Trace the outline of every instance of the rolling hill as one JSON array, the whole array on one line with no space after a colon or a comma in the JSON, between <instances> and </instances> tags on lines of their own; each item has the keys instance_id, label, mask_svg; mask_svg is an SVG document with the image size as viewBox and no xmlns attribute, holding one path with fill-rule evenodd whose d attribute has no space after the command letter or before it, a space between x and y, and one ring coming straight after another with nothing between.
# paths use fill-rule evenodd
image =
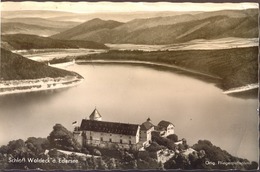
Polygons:
<instances>
[{"instance_id":1,"label":"rolling hill","mask_svg":"<svg viewBox=\"0 0 260 172\"><path fill-rule=\"evenodd\" d=\"M52 78L70 76L79 76L79 75L73 72L68 71L60 69L50 67L43 63L38 62L25 58L22 56L11 52L2 48L1 49L1 76L0 78L4 80L15 80L34 79L50 77Z\"/></svg>"},{"instance_id":2,"label":"rolling hill","mask_svg":"<svg viewBox=\"0 0 260 172\"><path fill-rule=\"evenodd\" d=\"M12 23L1 23L1 33L4 34L32 34L42 36L49 36L57 33L61 30L60 29L43 26L34 25L21 23L14 22Z\"/></svg>"},{"instance_id":3,"label":"rolling hill","mask_svg":"<svg viewBox=\"0 0 260 172\"><path fill-rule=\"evenodd\" d=\"M230 10L210 12L201 13L193 15L189 15L185 14L177 16L159 17L147 19L136 19L123 24L122 23L117 26L108 28L105 23L109 22L99 19L95 19L95 21L99 21L100 25L94 29L83 29L86 27L75 27L68 30L52 36L52 38L58 39L81 40L90 40L105 43L121 43L144 44L168 44L186 42L195 39L213 39L229 37L254 38L258 37L258 9L249 9L247 10ZM97 24L91 20L80 25L88 27L86 28L93 28L92 23Z\"/></svg>"},{"instance_id":4,"label":"rolling hill","mask_svg":"<svg viewBox=\"0 0 260 172\"><path fill-rule=\"evenodd\" d=\"M33 17L49 18L63 16L68 16L73 15L76 13L66 12L57 11L43 10L28 10L12 11L3 11L5 10L1 11L1 17L4 18L16 18Z\"/></svg>"},{"instance_id":5,"label":"rolling hill","mask_svg":"<svg viewBox=\"0 0 260 172\"><path fill-rule=\"evenodd\" d=\"M122 22L127 22L134 19L141 18L150 18L166 16L172 16L184 14L197 14L201 12L197 11L191 11L187 12L177 11L179 12L171 11L142 11L130 13L128 12L107 12L85 13L79 13L65 12L59 11L37 10L22 10L20 11L2 11L1 13L1 17L4 18L27 18L38 17L50 20L57 21L66 21L83 22L94 19L95 18L101 18L105 20L114 20Z\"/></svg>"},{"instance_id":6,"label":"rolling hill","mask_svg":"<svg viewBox=\"0 0 260 172\"><path fill-rule=\"evenodd\" d=\"M53 38L62 39L65 35L66 39L73 39L73 38L81 35L82 33L82 31L86 33L95 31L97 30L112 29L119 26L123 24L123 23L115 21L110 20L106 21L99 19L96 18L79 25L71 29L65 31L59 34L57 34L51 37Z\"/></svg>"},{"instance_id":7,"label":"rolling hill","mask_svg":"<svg viewBox=\"0 0 260 172\"><path fill-rule=\"evenodd\" d=\"M6 18L2 18L1 20L2 30L2 34L19 34L17 33L26 34L33 34L43 36L48 36L56 34L60 32L71 28L81 23L78 22L54 21L41 18L12 18L8 19Z\"/></svg>"},{"instance_id":8,"label":"rolling hill","mask_svg":"<svg viewBox=\"0 0 260 172\"><path fill-rule=\"evenodd\" d=\"M80 24L80 22L62 21L55 21L42 18L36 17L28 17L26 18L2 18L2 23L21 23L30 25L34 25L47 27L58 28L62 29L75 27L76 25Z\"/></svg>"},{"instance_id":9,"label":"rolling hill","mask_svg":"<svg viewBox=\"0 0 260 172\"><path fill-rule=\"evenodd\" d=\"M49 38L37 36L36 35L16 34L13 34L9 35L2 35L1 45L5 44L5 47L7 47L18 50L40 49L55 48L81 48L100 49L107 49L107 47L103 44L91 41L87 41L67 40L57 40Z\"/></svg>"},{"instance_id":10,"label":"rolling hill","mask_svg":"<svg viewBox=\"0 0 260 172\"><path fill-rule=\"evenodd\" d=\"M124 50L126 51L115 50L111 50L105 53L88 55L77 57L78 60L91 60L91 62L98 60L102 60L111 61L115 60L126 61L142 61L146 62L159 63L168 65L172 65L195 71L206 74L219 77L220 78L218 86L223 90L227 90L231 88L239 87L258 82L258 65L257 61L258 57L258 47L237 48L217 50L188 50L166 51L157 51L151 52Z\"/></svg>"},{"instance_id":11,"label":"rolling hill","mask_svg":"<svg viewBox=\"0 0 260 172\"><path fill-rule=\"evenodd\" d=\"M251 14L251 16L257 14L255 10L253 10L249 9L244 11L232 10L224 10L212 12L201 12L197 14L192 14L192 13L170 16L164 16L149 18L144 18L140 19L138 18L134 20L130 21L123 25L117 28L117 30L122 30L133 31L148 28L164 25L171 25L179 23L187 22L195 20L202 20L210 17L221 16L225 16L233 18L246 17Z\"/></svg>"}]
</instances>

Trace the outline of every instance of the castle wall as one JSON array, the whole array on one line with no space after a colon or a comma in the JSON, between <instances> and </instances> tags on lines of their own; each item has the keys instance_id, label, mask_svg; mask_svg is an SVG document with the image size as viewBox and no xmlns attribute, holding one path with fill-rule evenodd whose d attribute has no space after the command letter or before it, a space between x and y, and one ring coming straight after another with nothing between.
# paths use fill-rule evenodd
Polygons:
<instances>
[{"instance_id":1,"label":"castle wall","mask_svg":"<svg viewBox=\"0 0 260 172\"><path fill-rule=\"evenodd\" d=\"M148 144L150 143L148 142L150 142L152 137L151 133L154 129L154 127L152 127L152 128L146 131L144 130L140 130L140 142L144 143L145 145Z\"/></svg>"},{"instance_id":2,"label":"castle wall","mask_svg":"<svg viewBox=\"0 0 260 172\"><path fill-rule=\"evenodd\" d=\"M139 133L137 138L137 136L132 136L124 135L109 133L103 133L90 131L86 131L86 139L89 140L97 141L111 142L115 143L130 144L135 144L139 142Z\"/></svg>"},{"instance_id":3,"label":"castle wall","mask_svg":"<svg viewBox=\"0 0 260 172\"><path fill-rule=\"evenodd\" d=\"M140 146L135 145L139 142L139 133L140 127L139 127L135 136L124 135L120 134L106 133L97 132L93 131L84 131L81 137L83 142L83 144L87 144L100 147L106 147L111 148L116 147L124 149L128 149L133 148L138 149L136 148Z\"/></svg>"},{"instance_id":4,"label":"castle wall","mask_svg":"<svg viewBox=\"0 0 260 172\"><path fill-rule=\"evenodd\" d=\"M74 131L73 134L75 140L82 146L83 146L83 141L82 132L80 131Z\"/></svg>"}]
</instances>

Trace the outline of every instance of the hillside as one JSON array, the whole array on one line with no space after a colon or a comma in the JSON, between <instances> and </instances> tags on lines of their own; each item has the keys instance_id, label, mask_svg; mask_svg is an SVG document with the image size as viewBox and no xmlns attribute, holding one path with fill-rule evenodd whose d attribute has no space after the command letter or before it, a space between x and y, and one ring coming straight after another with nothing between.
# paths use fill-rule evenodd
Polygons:
<instances>
[{"instance_id":1,"label":"hillside","mask_svg":"<svg viewBox=\"0 0 260 172\"><path fill-rule=\"evenodd\" d=\"M95 27L95 29L84 29L84 27L75 27L56 35L51 38L77 40L91 40L104 43L115 43L150 44L168 44L186 42L195 39L213 39L229 37L252 38L258 37L258 9L251 9L249 10L230 10L210 12L195 14L186 14L174 16L159 17L144 19L136 19L114 27L109 27L101 25L98 27L92 26L92 21L89 21L84 24L89 28ZM105 24L105 21L101 22Z\"/></svg>"},{"instance_id":2,"label":"hillside","mask_svg":"<svg viewBox=\"0 0 260 172\"><path fill-rule=\"evenodd\" d=\"M62 30L61 29L49 27L43 26L41 26L29 24L20 23L16 22L11 22L13 23L1 23L1 33L4 34L18 34L16 33L25 34L30 34L44 36L49 36L57 33Z\"/></svg>"},{"instance_id":3,"label":"hillside","mask_svg":"<svg viewBox=\"0 0 260 172\"><path fill-rule=\"evenodd\" d=\"M3 34L32 34L42 36L50 36L71 28L76 26L77 25L81 23L77 22L58 21L54 21L42 18L32 17L29 17L25 18L1 18L2 35Z\"/></svg>"},{"instance_id":4,"label":"hillside","mask_svg":"<svg viewBox=\"0 0 260 172\"><path fill-rule=\"evenodd\" d=\"M197 14L185 14L170 16L164 16L149 18L138 18L134 20L130 21L123 25L116 28L118 29L115 30L125 30L129 32L131 32L137 30L149 28L158 26L167 25L171 25L179 23L187 22L197 20L202 20L210 17L221 16L226 16L232 18L239 18L246 17L250 14L249 13L253 15L258 14L253 10L248 9L248 10L243 11L233 10L224 10L213 12L201 12Z\"/></svg>"},{"instance_id":5,"label":"hillside","mask_svg":"<svg viewBox=\"0 0 260 172\"><path fill-rule=\"evenodd\" d=\"M71 29L65 31L61 33L51 36L52 38L61 39L74 39L74 37L81 36L83 31L84 34L85 33L87 33L103 29L112 29L119 26L124 24L116 21L111 21L113 20L106 21L99 19L96 18L96 19L91 20L77 26Z\"/></svg>"},{"instance_id":6,"label":"hillside","mask_svg":"<svg viewBox=\"0 0 260 172\"><path fill-rule=\"evenodd\" d=\"M247 20L247 18L229 18L225 16L216 16L218 17L213 17L201 20L197 20L189 22L180 23L172 25L158 26L146 29L137 30L133 32L127 33L123 31L122 32L118 31L113 32L109 35L111 39L111 43L124 43L147 44L165 44L180 43L190 41L196 39L215 39L229 37L236 37L253 38L258 36L257 22L251 22L250 25L246 25L243 30L239 27L241 23ZM92 35L84 39L92 40L93 38L97 38L97 35ZM257 16L255 16L255 21L257 21Z\"/></svg>"},{"instance_id":7,"label":"hillside","mask_svg":"<svg viewBox=\"0 0 260 172\"><path fill-rule=\"evenodd\" d=\"M42 37L34 35L18 34L14 34L12 35L3 35L1 36L2 40L2 44L8 45L8 46L13 48L14 49L19 50L24 49L22 50L37 49L56 48L81 48L100 49L106 49L107 47L103 44L91 41L86 41L66 40L55 40L50 38Z\"/></svg>"},{"instance_id":8,"label":"hillside","mask_svg":"<svg viewBox=\"0 0 260 172\"><path fill-rule=\"evenodd\" d=\"M16 18L33 17L41 17L48 18L61 16L65 16L74 15L75 13L66 12L58 11L42 10L28 10L12 11L3 11L5 10L1 11L1 17L4 18Z\"/></svg>"},{"instance_id":9,"label":"hillside","mask_svg":"<svg viewBox=\"0 0 260 172\"><path fill-rule=\"evenodd\" d=\"M63 29L68 29L80 24L79 22L63 21L55 21L38 17L22 17L20 18L2 18L1 21L3 23L21 23L30 25L34 25L47 27Z\"/></svg>"},{"instance_id":10,"label":"hillside","mask_svg":"<svg viewBox=\"0 0 260 172\"><path fill-rule=\"evenodd\" d=\"M238 87L258 82L258 67L257 63L258 55L258 47L252 47L248 48L239 48L220 50L197 50L163 51L152 52L134 51L123 51L111 50L107 53L97 54L79 57L76 59L83 60L89 60L93 61L102 59L103 60L120 60L141 61L159 63L170 65L173 65L187 69L189 69L200 72L206 74L220 77L219 83L219 87L225 90L236 87Z\"/></svg>"},{"instance_id":11,"label":"hillside","mask_svg":"<svg viewBox=\"0 0 260 172\"><path fill-rule=\"evenodd\" d=\"M66 21L83 22L94 19L95 18L101 18L104 20L114 20L122 22L127 22L134 19L141 18L150 18L166 16L172 16L184 14L194 14L201 13L198 11L188 11L190 12L182 11L142 11L130 13L128 12L110 12L112 11L106 12L84 13L78 13L66 12L58 11L38 10L23 10L19 11L2 11L1 13L1 17L4 18L26 18L37 17L44 18L49 20L58 21Z\"/></svg>"},{"instance_id":12,"label":"hillside","mask_svg":"<svg viewBox=\"0 0 260 172\"><path fill-rule=\"evenodd\" d=\"M224 10L209 12L207 12L196 14L196 18L199 19L204 19L208 17L212 17L222 15L224 15L231 18L236 18L251 17L255 15L256 14L258 14L258 9L246 9L244 10Z\"/></svg>"},{"instance_id":13,"label":"hillside","mask_svg":"<svg viewBox=\"0 0 260 172\"><path fill-rule=\"evenodd\" d=\"M1 68L0 79L5 80L18 80L33 79L44 78L48 77L53 78L69 76L79 76L79 75L73 72L68 71L50 67L43 63L40 63L23 57L17 54L15 54L2 48L1 49L1 60L0 65L1 63Z\"/></svg>"}]
</instances>

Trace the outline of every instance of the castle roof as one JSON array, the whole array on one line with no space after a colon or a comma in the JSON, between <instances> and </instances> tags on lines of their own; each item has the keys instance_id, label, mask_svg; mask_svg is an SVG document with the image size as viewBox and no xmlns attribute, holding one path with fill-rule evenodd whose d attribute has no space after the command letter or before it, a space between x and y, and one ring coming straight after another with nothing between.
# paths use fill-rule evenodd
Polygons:
<instances>
[{"instance_id":1,"label":"castle roof","mask_svg":"<svg viewBox=\"0 0 260 172\"><path fill-rule=\"evenodd\" d=\"M100 113L98 112L96 108L94 110L89 117L91 119L96 119L101 117Z\"/></svg>"},{"instance_id":2,"label":"castle roof","mask_svg":"<svg viewBox=\"0 0 260 172\"><path fill-rule=\"evenodd\" d=\"M175 126L170 122L166 121L163 120L159 122L158 125L158 126L166 128L170 125L171 125Z\"/></svg>"},{"instance_id":3,"label":"castle roof","mask_svg":"<svg viewBox=\"0 0 260 172\"><path fill-rule=\"evenodd\" d=\"M140 127L141 130L148 130L152 128L153 127L155 126L150 122L150 120L145 121L147 122L142 123L142 125Z\"/></svg>"},{"instance_id":4,"label":"castle roof","mask_svg":"<svg viewBox=\"0 0 260 172\"><path fill-rule=\"evenodd\" d=\"M107 133L118 134L134 136L136 136L138 129L139 125L135 124L118 123L114 122L100 121L96 121L83 119L80 128L80 130L85 130L90 131Z\"/></svg>"}]
</instances>

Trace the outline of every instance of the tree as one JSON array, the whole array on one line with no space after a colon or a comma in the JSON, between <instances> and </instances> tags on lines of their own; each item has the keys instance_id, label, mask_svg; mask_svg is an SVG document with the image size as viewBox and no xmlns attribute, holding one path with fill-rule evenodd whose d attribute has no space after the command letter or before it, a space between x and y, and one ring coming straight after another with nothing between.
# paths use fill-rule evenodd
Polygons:
<instances>
[{"instance_id":1,"label":"tree","mask_svg":"<svg viewBox=\"0 0 260 172\"><path fill-rule=\"evenodd\" d=\"M53 128L53 130L48 137L48 139L50 143L51 146L55 148L67 150L72 151L80 151L81 149L81 147L79 143L74 139L73 134L60 124L56 124Z\"/></svg>"},{"instance_id":2,"label":"tree","mask_svg":"<svg viewBox=\"0 0 260 172\"><path fill-rule=\"evenodd\" d=\"M138 158L140 158L142 160L148 161L149 157L149 152L145 151L141 151L139 152L138 153Z\"/></svg>"},{"instance_id":3,"label":"tree","mask_svg":"<svg viewBox=\"0 0 260 172\"><path fill-rule=\"evenodd\" d=\"M250 166L246 169L250 170L254 170L258 169L258 163L254 161L249 165Z\"/></svg>"},{"instance_id":4,"label":"tree","mask_svg":"<svg viewBox=\"0 0 260 172\"><path fill-rule=\"evenodd\" d=\"M50 144L48 140L49 139L43 138L41 138L29 137L25 142L26 145L28 149L29 149L35 153L36 154L38 154L45 151L46 148L47 150L50 146Z\"/></svg>"},{"instance_id":5,"label":"tree","mask_svg":"<svg viewBox=\"0 0 260 172\"><path fill-rule=\"evenodd\" d=\"M162 149L167 148L164 146L162 146L157 143L158 142L153 141L150 145L150 146L145 149L150 152L155 152Z\"/></svg>"},{"instance_id":6,"label":"tree","mask_svg":"<svg viewBox=\"0 0 260 172\"><path fill-rule=\"evenodd\" d=\"M18 140L11 141L8 143L8 147L9 146L11 150L22 149L25 147L25 143L22 139L18 139Z\"/></svg>"},{"instance_id":7,"label":"tree","mask_svg":"<svg viewBox=\"0 0 260 172\"><path fill-rule=\"evenodd\" d=\"M168 136L167 137L167 138L175 142L179 141L178 140L178 136L176 134L172 134Z\"/></svg>"},{"instance_id":8,"label":"tree","mask_svg":"<svg viewBox=\"0 0 260 172\"><path fill-rule=\"evenodd\" d=\"M236 157L233 156L226 151L212 144L210 141L206 140L199 140L198 143L193 145L193 150L194 148L197 152L198 150L198 157L201 162L205 162L206 160L216 162L220 161L227 162L249 162L248 160ZM225 166L217 164L217 165L212 166L208 166L206 167L202 165L202 167L206 168L223 169L251 169L251 167L246 164L244 165L240 165L232 164ZM258 165L254 164L254 167Z\"/></svg>"},{"instance_id":9,"label":"tree","mask_svg":"<svg viewBox=\"0 0 260 172\"><path fill-rule=\"evenodd\" d=\"M87 154L89 154L89 150L88 152L87 147L86 149L85 147L81 149L81 152Z\"/></svg>"},{"instance_id":10,"label":"tree","mask_svg":"<svg viewBox=\"0 0 260 172\"><path fill-rule=\"evenodd\" d=\"M190 161L189 160L186 156L182 154L179 154L175 156L165 163L164 167L167 169L190 169L191 167Z\"/></svg>"},{"instance_id":11,"label":"tree","mask_svg":"<svg viewBox=\"0 0 260 172\"><path fill-rule=\"evenodd\" d=\"M111 169L116 169L117 165L116 164L115 158L110 158L110 159L107 164L108 164L108 168Z\"/></svg>"},{"instance_id":12,"label":"tree","mask_svg":"<svg viewBox=\"0 0 260 172\"><path fill-rule=\"evenodd\" d=\"M4 145L0 147L0 153L5 154L7 154L8 153L10 148L8 146Z\"/></svg>"},{"instance_id":13,"label":"tree","mask_svg":"<svg viewBox=\"0 0 260 172\"><path fill-rule=\"evenodd\" d=\"M161 170L165 170L163 163L160 161L159 164L159 168L157 169Z\"/></svg>"},{"instance_id":14,"label":"tree","mask_svg":"<svg viewBox=\"0 0 260 172\"><path fill-rule=\"evenodd\" d=\"M175 146L174 141L170 140L170 139L159 136L158 135L153 133L152 138L153 141L158 143L158 144L166 147L171 150L175 150L176 148L176 144Z\"/></svg>"},{"instance_id":15,"label":"tree","mask_svg":"<svg viewBox=\"0 0 260 172\"><path fill-rule=\"evenodd\" d=\"M102 169L103 170L108 169L108 166L102 158L99 158L98 163L98 169Z\"/></svg>"},{"instance_id":16,"label":"tree","mask_svg":"<svg viewBox=\"0 0 260 172\"><path fill-rule=\"evenodd\" d=\"M100 151L98 149L94 149L93 151L93 155L100 156L102 155Z\"/></svg>"}]
</instances>

